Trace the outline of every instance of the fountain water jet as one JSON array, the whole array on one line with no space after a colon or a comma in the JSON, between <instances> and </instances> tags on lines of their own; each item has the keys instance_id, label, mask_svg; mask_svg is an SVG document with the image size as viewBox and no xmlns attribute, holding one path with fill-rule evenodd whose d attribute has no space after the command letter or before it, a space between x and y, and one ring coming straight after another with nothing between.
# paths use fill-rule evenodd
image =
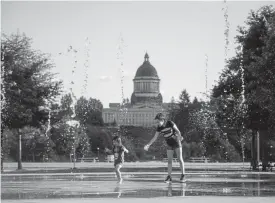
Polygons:
<instances>
[{"instance_id":1,"label":"fountain water jet","mask_svg":"<svg viewBox=\"0 0 275 203\"><path fill-rule=\"evenodd\" d=\"M75 84L74 79L75 77L74 76L76 69L77 65L76 54L78 51L71 46L70 46L68 50L68 52L72 52L74 61L74 63L72 71L72 79L70 85L72 86L68 89L70 89L70 91L72 98L72 103L70 107L72 109L73 113L74 114L70 117L73 118L76 116L75 110L75 106L77 98L76 97L73 90L74 84Z\"/></svg>"},{"instance_id":2,"label":"fountain water jet","mask_svg":"<svg viewBox=\"0 0 275 203\"><path fill-rule=\"evenodd\" d=\"M240 65L241 71L242 88L241 97L242 95L241 100L242 98L241 102L240 109L242 112L242 122L241 139L241 143L242 154L243 168L244 171L244 162L245 158L244 151L244 138L245 128L244 124L245 114L245 88L244 75L243 58L243 46L241 46L241 51L240 49L241 57Z\"/></svg>"},{"instance_id":3,"label":"fountain water jet","mask_svg":"<svg viewBox=\"0 0 275 203\"><path fill-rule=\"evenodd\" d=\"M47 128L45 134L47 137L48 135L48 134L51 128L51 106L47 100L46 102L46 108L48 111L48 121Z\"/></svg>"},{"instance_id":4,"label":"fountain water jet","mask_svg":"<svg viewBox=\"0 0 275 203\"><path fill-rule=\"evenodd\" d=\"M86 59L84 65L84 75L85 73L84 77L85 76L82 92L81 94L84 95L87 93L87 89L88 77L88 73L87 73L90 66L90 50L89 45L90 47L91 42L88 37L87 37L85 41L85 45Z\"/></svg>"},{"instance_id":5,"label":"fountain water jet","mask_svg":"<svg viewBox=\"0 0 275 203\"><path fill-rule=\"evenodd\" d=\"M72 111L71 119L70 119L65 123L70 126L69 127L67 132L69 136L73 133L74 134L72 138L73 140L73 144L72 148L73 152L73 169L75 168L76 156L75 152L76 148L76 140L75 133L77 132L73 131L79 127L79 122L73 119L76 117L75 107L77 99L75 95L73 90L75 82L74 81L75 76L74 75L76 70L77 64L76 54L79 52L71 46L69 46L68 50L67 48L67 53L72 53L73 60L74 60L73 64L72 75L72 79L70 83L70 89L69 87L71 98L72 98L72 102L70 106L70 107ZM71 158L71 155L70 156Z\"/></svg>"},{"instance_id":6,"label":"fountain water jet","mask_svg":"<svg viewBox=\"0 0 275 203\"><path fill-rule=\"evenodd\" d=\"M3 110L6 104L5 92L6 88L5 90L5 85L4 80L6 72L5 71L5 59L6 47L2 45L1 46L1 116L3 112ZM2 127L1 128L2 130Z\"/></svg>"},{"instance_id":7,"label":"fountain water jet","mask_svg":"<svg viewBox=\"0 0 275 203\"><path fill-rule=\"evenodd\" d=\"M1 44L1 85L0 83L1 87L1 117L6 116L3 114L3 110L5 109L6 102L5 93L5 84L4 80L5 76L5 55L6 47ZM3 160L4 154L3 147L1 147L1 173L3 170ZM4 141L3 134L3 130L2 121L1 124L1 143L5 142Z\"/></svg>"},{"instance_id":8,"label":"fountain water jet","mask_svg":"<svg viewBox=\"0 0 275 203\"><path fill-rule=\"evenodd\" d=\"M122 34L120 34L118 47L117 58L119 63L121 76L120 84L121 86L121 96L122 102L120 107L120 111L119 118L120 116L120 121L118 125L121 126L121 124L127 125L127 121L128 121L126 117L128 112L126 101L124 97L124 73L123 64L124 66L123 59L123 53L125 45L124 44L124 40L122 36ZM123 131L122 133L124 133Z\"/></svg>"}]
</instances>

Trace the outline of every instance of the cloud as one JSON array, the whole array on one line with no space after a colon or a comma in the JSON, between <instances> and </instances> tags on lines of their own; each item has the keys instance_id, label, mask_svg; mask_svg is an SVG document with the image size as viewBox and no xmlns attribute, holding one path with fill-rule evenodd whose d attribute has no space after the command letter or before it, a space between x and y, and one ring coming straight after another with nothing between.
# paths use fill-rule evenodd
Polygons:
<instances>
[{"instance_id":1,"label":"cloud","mask_svg":"<svg viewBox=\"0 0 275 203\"><path fill-rule=\"evenodd\" d=\"M102 81L108 81L112 80L113 77L111 76L101 76L98 78Z\"/></svg>"}]
</instances>

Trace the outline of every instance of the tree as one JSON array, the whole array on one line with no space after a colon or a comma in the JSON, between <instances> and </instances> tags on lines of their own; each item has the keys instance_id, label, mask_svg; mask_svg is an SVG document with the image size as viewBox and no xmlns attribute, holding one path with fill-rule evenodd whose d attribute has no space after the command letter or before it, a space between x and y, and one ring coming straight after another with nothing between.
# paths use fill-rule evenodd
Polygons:
<instances>
[{"instance_id":1,"label":"tree","mask_svg":"<svg viewBox=\"0 0 275 203\"><path fill-rule=\"evenodd\" d=\"M73 114L72 108L73 102L72 95L69 93L67 94L66 94L61 97L61 101L60 108L61 117L68 117L66 116L71 117Z\"/></svg>"},{"instance_id":2,"label":"tree","mask_svg":"<svg viewBox=\"0 0 275 203\"><path fill-rule=\"evenodd\" d=\"M103 123L102 112L103 106L100 100L95 99L91 98L89 100L89 105L91 108L89 112L89 118L88 122L89 124L103 126L104 122Z\"/></svg>"},{"instance_id":3,"label":"tree","mask_svg":"<svg viewBox=\"0 0 275 203\"><path fill-rule=\"evenodd\" d=\"M90 151L90 148L89 139L87 135L85 127L78 125L78 122L74 120L71 120L70 117L65 117L57 123L52 126L51 133L51 138L55 145L54 149L56 150L56 153L62 157L68 157L75 152L77 157L82 157Z\"/></svg>"},{"instance_id":4,"label":"tree","mask_svg":"<svg viewBox=\"0 0 275 203\"><path fill-rule=\"evenodd\" d=\"M86 98L82 97L78 100L77 99L76 108L75 106L77 118L80 122L80 123L86 125L84 124L98 125L102 126L103 124L102 112L103 106L101 102L99 100L91 98L88 101Z\"/></svg>"},{"instance_id":5,"label":"tree","mask_svg":"<svg viewBox=\"0 0 275 203\"><path fill-rule=\"evenodd\" d=\"M274 9L270 6L265 6L256 11L251 11L246 21L247 27L239 27L239 34L236 38L239 45L239 51L235 57L228 61L227 66L221 75L219 82L213 90L213 97L215 97L218 104L217 118L220 126L225 126L229 128L237 130L237 134L242 135L252 130L252 146L255 146L255 135L258 130L261 135L261 149L263 149L261 157L263 162L263 170L265 169L268 161L267 154L267 142L271 137L271 132L274 127L274 94L275 90L274 85L274 76L275 72L274 67L274 19L275 14ZM252 147L252 165L255 170L257 168L256 157L254 148ZM242 72L244 76L244 89L241 87L242 77ZM240 94L244 90L244 94L245 102L243 102ZM245 124L246 129L240 127Z\"/></svg>"},{"instance_id":6,"label":"tree","mask_svg":"<svg viewBox=\"0 0 275 203\"><path fill-rule=\"evenodd\" d=\"M80 122L83 125L85 125L89 119L88 116L89 116L89 112L93 109L91 108L93 107L89 106L89 102L85 97L81 97L77 100L75 109L76 113L76 117Z\"/></svg>"},{"instance_id":7,"label":"tree","mask_svg":"<svg viewBox=\"0 0 275 203\"><path fill-rule=\"evenodd\" d=\"M179 108L178 112L175 116L175 121L179 129L183 135L188 131L188 127L189 127L188 123L189 119L189 113L190 97L186 89L184 89L181 93L179 97L179 103L178 101Z\"/></svg>"},{"instance_id":8,"label":"tree","mask_svg":"<svg viewBox=\"0 0 275 203\"><path fill-rule=\"evenodd\" d=\"M55 145L54 143L49 136L45 135L45 130L41 130L41 129L28 126L25 126L22 130L22 139L23 137L22 144L23 159L27 160L31 154L33 161L47 161L53 159L55 155L53 148Z\"/></svg>"},{"instance_id":9,"label":"tree","mask_svg":"<svg viewBox=\"0 0 275 203\"><path fill-rule=\"evenodd\" d=\"M274 84L274 76L275 72L274 67L274 59L275 55L274 50L274 24L275 10L270 6L265 6L256 11L252 11L247 20L248 29L240 28L240 35L237 36L237 40L243 47L243 61L245 85L245 92L247 107L247 119L248 117L247 127L253 130L255 135L255 130L260 133L262 150L261 157L263 164L263 170L265 170L268 163L268 149L267 144L272 135L269 133L274 126L274 92L275 91ZM254 152L252 164L254 169L256 169L256 157ZM255 142L255 139L251 140ZM256 145L253 142L252 145Z\"/></svg>"},{"instance_id":10,"label":"tree","mask_svg":"<svg viewBox=\"0 0 275 203\"><path fill-rule=\"evenodd\" d=\"M237 36L237 42L243 46L243 65L244 69L245 89L245 93L248 109L248 128L256 130L266 129L270 123L270 111L263 107L266 103L270 103L270 101L267 101L269 94L265 94L269 91L267 90L272 91L273 85L269 86L272 81L274 80L273 75L274 74L273 69L272 63L271 63L274 53L268 53L267 42L272 36L272 31L267 31L271 28L275 13L273 7L266 6L261 8L256 12L252 11L247 20L248 29L239 28L240 35ZM272 51L272 44L269 45Z\"/></svg>"},{"instance_id":11,"label":"tree","mask_svg":"<svg viewBox=\"0 0 275 203\"><path fill-rule=\"evenodd\" d=\"M169 113L169 119L173 121L174 121L179 109L178 104L176 102L174 96L173 98L172 96L171 101L168 108L170 109L168 109Z\"/></svg>"},{"instance_id":12,"label":"tree","mask_svg":"<svg viewBox=\"0 0 275 203\"><path fill-rule=\"evenodd\" d=\"M190 114L190 119L189 123L191 127L195 129L192 134L197 133L197 142L201 150L201 152L204 156L209 157L215 160L222 161L220 160L233 161L239 161L240 157L236 152L235 148L229 141L227 134L218 125L216 121L216 109L213 103L207 105L203 105L199 111L193 111L191 115ZM195 141L194 136L192 141L191 139L190 142Z\"/></svg>"},{"instance_id":13,"label":"tree","mask_svg":"<svg viewBox=\"0 0 275 203\"><path fill-rule=\"evenodd\" d=\"M42 114L39 107L46 105L46 101L53 102L56 96L60 95L61 81L54 81L54 74L48 71L54 66L49 61L49 57L31 49L31 39L26 37L27 36L18 34L16 35L12 35L8 37L4 35L5 38L2 42L5 49L1 50L4 56L4 76L3 81L5 88L5 107L2 119L4 127L15 128L20 128L26 125L38 126L47 120L47 116Z\"/></svg>"},{"instance_id":14,"label":"tree","mask_svg":"<svg viewBox=\"0 0 275 203\"><path fill-rule=\"evenodd\" d=\"M49 71L54 66L50 61L48 56L31 48L31 39L24 35L17 34L9 36L3 35L1 51L1 55L3 56L2 69L2 86L1 103L3 107L1 117L2 121L1 126L2 131L6 128L13 129L19 129L28 125L38 127L47 121L48 117L48 113L44 111L41 111L41 106L45 106L49 103L53 102L54 100L60 93L62 82L55 80L54 74ZM2 160L1 162L1 168L2 166Z\"/></svg>"},{"instance_id":15,"label":"tree","mask_svg":"<svg viewBox=\"0 0 275 203\"><path fill-rule=\"evenodd\" d=\"M243 88L242 84L241 55L240 54L227 61L226 66L219 78L218 84L213 87L211 100L216 106L216 121L219 127L226 133L231 144L237 149L240 154L245 152L245 148L244 150L245 141L247 138L246 136L248 132L244 125L246 117L245 112L245 105L242 95ZM248 150L245 156L243 153L243 156L249 157L250 155Z\"/></svg>"},{"instance_id":16,"label":"tree","mask_svg":"<svg viewBox=\"0 0 275 203\"><path fill-rule=\"evenodd\" d=\"M182 108L188 106L190 103L190 96L185 88L181 93L179 97L179 103L181 107Z\"/></svg>"}]
</instances>

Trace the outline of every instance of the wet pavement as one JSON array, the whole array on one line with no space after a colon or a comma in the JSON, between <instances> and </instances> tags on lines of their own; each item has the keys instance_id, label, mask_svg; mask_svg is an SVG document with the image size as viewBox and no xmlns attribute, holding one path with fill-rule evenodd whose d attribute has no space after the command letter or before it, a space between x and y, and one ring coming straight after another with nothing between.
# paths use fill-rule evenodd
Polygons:
<instances>
[{"instance_id":1,"label":"wet pavement","mask_svg":"<svg viewBox=\"0 0 275 203\"><path fill-rule=\"evenodd\" d=\"M61 199L90 198L94 199L103 198L146 198L204 196L231 196L238 197L242 196L249 197L275 197L275 173L202 173L189 173L186 175L187 183L179 183L180 174L172 174L173 184L166 184L163 181L167 173L160 173L154 172L150 173L140 172L134 172L132 173L123 173L124 182L120 185L116 183L116 179L114 173L81 173L75 174L71 173L65 174L2 174L1 197L2 200L12 200L49 199Z\"/></svg>"}]
</instances>

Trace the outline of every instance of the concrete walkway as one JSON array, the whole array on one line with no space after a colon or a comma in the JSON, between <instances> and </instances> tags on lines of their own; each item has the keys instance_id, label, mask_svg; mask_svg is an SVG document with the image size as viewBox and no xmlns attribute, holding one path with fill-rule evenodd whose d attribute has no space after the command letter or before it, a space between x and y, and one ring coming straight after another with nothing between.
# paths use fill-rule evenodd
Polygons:
<instances>
[{"instance_id":1,"label":"concrete walkway","mask_svg":"<svg viewBox=\"0 0 275 203\"><path fill-rule=\"evenodd\" d=\"M54 171L55 173L60 172L65 172L65 170L69 170L74 167L73 163L63 162L45 162L41 163L35 162L22 162L23 170L17 171L17 162L9 162L4 164L4 173L14 172L18 172L22 173L32 171L40 171L47 172ZM193 170L214 171L212 170L219 171L250 171L250 163L195 163L185 162L185 169L188 171ZM124 163L122 170L127 171L162 171L166 171L167 166L167 162L154 161L149 162L128 162ZM99 171L104 172L109 172L113 170L113 163L101 162L92 163L90 162L75 162L75 167L79 170L83 172L97 172ZM174 161L173 166L174 170L179 169L179 163Z\"/></svg>"},{"instance_id":2,"label":"concrete walkway","mask_svg":"<svg viewBox=\"0 0 275 203\"><path fill-rule=\"evenodd\" d=\"M205 197L173 197L151 198L122 198L124 199L119 198L115 199L103 198L98 199L84 198L59 199L38 199L32 200L34 199L26 200L2 200L3 203L104 203L108 202L117 203L156 203L154 202L161 203L233 203L231 202L238 203L274 203L275 201L275 197L221 197L211 196L207 196Z\"/></svg>"},{"instance_id":3,"label":"concrete walkway","mask_svg":"<svg viewBox=\"0 0 275 203\"><path fill-rule=\"evenodd\" d=\"M241 175L237 173L223 174L211 174L195 173L186 175L186 183L179 183L180 174L172 174L173 184L168 184L163 182L166 176L165 172L156 174L150 173L123 173L122 176L124 180L122 184L116 184L117 180L114 173L95 173L83 174L79 174L34 174L14 175L10 174L2 175L1 194L2 200L9 201L13 200L29 202L33 199L37 202L53 201L56 202L63 200L68 201L80 199L84 200L87 198L93 201L96 201L102 198L112 201L119 197L122 200L129 198L138 199L143 201L144 198L171 198L178 197L190 199L189 201L194 201L192 198L199 196L207 197L216 196L231 198L246 196L255 198L262 197L275 197L275 174L256 175L258 174Z\"/></svg>"}]
</instances>

